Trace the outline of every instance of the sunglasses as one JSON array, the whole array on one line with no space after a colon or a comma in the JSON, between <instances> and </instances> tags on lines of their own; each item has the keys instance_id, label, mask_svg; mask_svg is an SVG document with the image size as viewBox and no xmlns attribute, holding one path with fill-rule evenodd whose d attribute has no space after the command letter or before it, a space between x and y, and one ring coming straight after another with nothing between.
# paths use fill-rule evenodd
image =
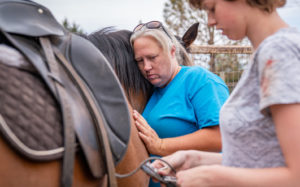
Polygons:
<instances>
[{"instance_id":1,"label":"sunglasses","mask_svg":"<svg viewBox=\"0 0 300 187\"><path fill-rule=\"evenodd\" d=\"M142 23L136 26L133 31L134 32L141 30L144 28L151 29L160 29L160 27L171 40L172 40L171 36L168 33L164 27L161 22L157 21L149 21L151 22L143 23Z\"/></svg>"}]
</instances>

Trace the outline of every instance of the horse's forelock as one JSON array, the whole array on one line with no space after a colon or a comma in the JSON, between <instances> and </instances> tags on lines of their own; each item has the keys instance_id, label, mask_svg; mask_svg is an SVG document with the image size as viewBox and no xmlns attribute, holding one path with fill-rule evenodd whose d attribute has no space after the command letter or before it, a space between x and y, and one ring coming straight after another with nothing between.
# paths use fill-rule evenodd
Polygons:
<instances>
[{"instance_id":1,"label":"horse's forelock","mask_svg":"<svg viewBox=\"0 0 300 187\"><path fill-rule=\"evenodd\" d=\"M151 86L149 82L143 77L139 70L134 58L134 54L129 40L132 32L127 30L122 30L116 31L110 27L109 28L105 28L91 34L87 36L87 39L91 41L103 54L107 59L114 69L122 85L124 86L127 97L132 93L129 92L138 93L141 91L146 95L149 95L149 91L151 90Z\"/></svg>"}]
</instances>

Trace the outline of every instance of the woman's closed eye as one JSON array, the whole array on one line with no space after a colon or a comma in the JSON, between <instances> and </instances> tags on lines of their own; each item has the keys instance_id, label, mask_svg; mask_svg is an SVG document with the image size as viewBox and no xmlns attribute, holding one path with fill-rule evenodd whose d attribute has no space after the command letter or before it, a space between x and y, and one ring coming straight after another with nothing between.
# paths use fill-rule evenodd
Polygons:
<instances>
[{"instance_id":1,"label":"woman's closed eye","mask_svg":"<svg viewBox=\"0 0 300 187\"><path fill-rule=\"evenodd\" d=\"M215 8L214 4L210 3L211 4L203 5L203 9L208 13L213 14L215 12Z\"/></svg>"},{"instance_id":2,"label":"woman's closed eye","mask_svg":"<svg viewBox=\"0 0 300 187\"><path fill-rule=\"evenodd\" d=\"M210 7L212 8L207 8L204 10L208 13L206 14L214 14L215 10L215 7Z\"/></svg>"},{"instance_id":3,"label":"woman's closed eye","mask_svg":"<svg viewBox=\"0 0 300 187\"><path fill-rule=\"evenodd\" d=\"M147 56L146 59L147 61L151 61L151 62L155 61L155 59L159 56L157 55L153 55L151 56ZM135 59L138 64L140 64L144 62L144 58L137 58Z\"/></svg>"},{"instance_id":4,"label":"woman's closed eye","mask_svg":"<svg viewBox=\"0 0 300 187\"><path fill-rule=\"evenodd\" d=\"M148 57L148 59L152 61L155 60L158 55L156 55Z\"/></svg>"},{"instance_id":5,"label":"woman's closed eye","mask_svg":"<svg viewBox=\"0 0 300 187\"><path fill-rule=\"evenodd\" d=\"M139 63L143 62L143 59L142 58L138 58L136 59L135 59L137 63Z\"/></svg>"}]
</instances>

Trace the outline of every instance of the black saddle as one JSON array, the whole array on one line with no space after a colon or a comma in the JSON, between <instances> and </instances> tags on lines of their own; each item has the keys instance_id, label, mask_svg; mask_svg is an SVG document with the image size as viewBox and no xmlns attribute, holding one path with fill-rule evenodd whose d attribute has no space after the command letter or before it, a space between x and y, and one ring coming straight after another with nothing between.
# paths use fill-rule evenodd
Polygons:
<instances>
[{"instance_id":1,"label":"black saddle","mask_svg":"<svg viewBox=\"0 0 300 187\"><path fill-rule=\"evenodd\" d=\"M0 0L0 41L18 50L27 58L34 70L29 73L38 75L46 86L52 96L60 107L61 115L61 120L64 125L64 147L59 147L50 150L48 149L37 150L22 143L21 139L12 129L12 124L7 123L9 117L9 113L3 114L4 109L0 107L0 131L9 142L21 153L27 157L34 160L49 160L59 158L64 152L64 162L67 163L71 160L71 164L64 164L63 173L72 170L72 155L75 145L73 131L76 133L76 137L83 152L93 176L99 178L105 174L101 171L102 158L106 159L106 167L110 177L114 177L110 170L115 168L108 164L110 158L115 165L119 162L125 154L130 135L130 116L124 93L120 84L110 65L100 51L89 42L81 37L67 31L57 22L48 9L34 2L17 0ZM62 180L70 183L70 178ZM109 142L108 148L104 145ZM24 71L22 67L16 67Z\"/></svg>"}]
</instances>

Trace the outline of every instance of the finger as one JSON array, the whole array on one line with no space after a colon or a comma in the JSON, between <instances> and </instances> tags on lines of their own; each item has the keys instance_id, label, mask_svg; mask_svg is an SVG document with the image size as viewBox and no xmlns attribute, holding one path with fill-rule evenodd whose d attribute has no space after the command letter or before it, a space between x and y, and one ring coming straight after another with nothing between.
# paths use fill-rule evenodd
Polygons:
<instances>
[{"instance_id":1,"label":"finger","mask_svg":"<svg viewBox=\"0 0 300 187\"><path fill-rule=\"evenodd\" d=\"M141 132L138 133L143 142L147 145L149 144L149 140L148 137Z\"/></svg>"},{"instance_id":2,"label":"finger","mask_svg":"<svg viewBox=\"0 0 300 187\"><path fill-rule=\"evenodd\" d=\"M137 119L137 120L134 121L137 122L142 126L145 128L150 128L150 127L147 123L147 122L142 121Z\"/></svg>"},{"instance_id":3,"label":"finger","mask_svg":"<svg viewBox=\"0 0 300 187\"><path fill-rule=\"evenodd\" d=\"M158 174L166 176L164 175L173 175L172 172L172 170L168 167L164 167L162 168L161 168L157 170Z\"/></svg>"},{"instance_id":4,"label":"finger","mask_svg":"<svg viewBox=\"0 0 300 187\"><path fill-rule=\"evenodd\" d=\"M152 131L154 131L149 125L144 123L140 121L135 121L136 124L140 127L140 131L141 131L145 132L143 133L149 135L155 133Z\"/></svg>"},{"instance_id":5,"label":"finger","mask_svg":"<svg viewBox=\"0 0 300 187\"><path fill-rule=\"evenodd\" d=\"M142 132L144 134L149 134L148 131L148 129L142 125L142 124L137 121L135 122L137 129L138 127L138 131Z\"/></svg>"},{"instance_id":6,"label":"finger","mask_svg":"<svg viewBox=\"0 0 300 187\"><path fill-rule=\"evenodd\" d=\"M152 132L150 131L154 131L150 125L146 122L142 121L136 121L139 122L140 125L144 127L147 131Z\"/></svg>"},{"instance_id":7,"label":"finger","mask_svg":"<svg viewBox=\"0 0 300 187\"><path fill-rule=\"evenodd\" d=\"M158 173L161 175L170 175L171 173L171 169L168 165L163 162L159 160L157 160L152 163L150 164L155 168L156 168Z\"/></svg>"},{"instance_id":8,"label":"finger","mask_svg":"<svg viewBox=\"0 0 300 187\"><path fill-rule=\"evenodd\" d=\"M135 110L133 110L133 117L135 121L138 117L138 112Z\"/></svg>"},{"instance_id":9,"label":"finger","mask_svg":"<svg viewBox=\"0 0 300 187\"><path fill-rule=\"evenodd\" d=\"M141 132L137 133L139 134L139 136L145 145L147 149L150 153L152 153L151 149L151 145L152 145L148 137L142 133Z\"/></svg>"},{"instance_id":10,"label":"finger","mask_svg":"<svg viewBox=\"0 0 300 187\"><path fill-rule=\"evenodd\" d=\"M147 122L141 114L137 112L134 112L135 121L136 120L140 122L141 123L149 125L148 124Z\"/></svg>"},{"instance_id":11,"label":"finger","mask_svg":"<svg viewBox=\"0 0 300 187\"><path fill-rule=\"evenodd\" d=\"M158 169L162 168L163 166L164 168L164 163L163 162L159 160L155 160L155 161L151 163L152 166Z\"/></svg>"}]
</instances>

